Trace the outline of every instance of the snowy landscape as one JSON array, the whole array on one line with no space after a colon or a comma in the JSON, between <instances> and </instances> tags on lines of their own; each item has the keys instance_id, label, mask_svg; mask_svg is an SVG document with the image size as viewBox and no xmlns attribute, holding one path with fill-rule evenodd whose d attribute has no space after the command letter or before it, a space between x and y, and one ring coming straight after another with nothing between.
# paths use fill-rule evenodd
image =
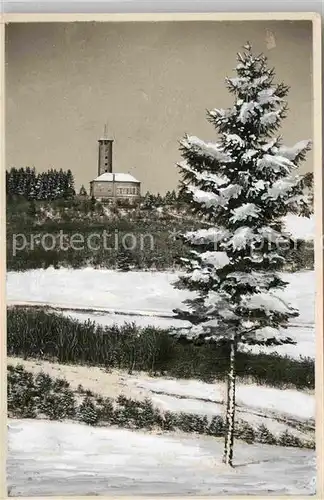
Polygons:
<instances>
[{"instance_id":1,"label":"snowy landscape","mask_svg":"<svg viewBox=\"0 0 324 500\"><path fill-rule=\"evenodd\" d=\"M316 493L315 385L314 368L316 355L313 184L312 173L297 170L313 147L309 137L286 147L278 131L287 110L285 99L290 87L277 81L265 55L255 55L248 41L237 55L236 75L224 80L234 102L232 107L210 109L206 119L215 127L217 142L208 142L186 133L179 143L179 185L162 196L158 193L141 196L139 187L126 189L135 199L97 198L82 187L78 196L75 191L73 172L53 169L39 174L29 167L7 171L7 268L6 287L7 313L7 392L8 412L7 489L10 497L115 495L188 496L201 495L312 495ZM108 255L107 249L56 248L63 229L71 236L107 230L125 235L151 231L156 239L154 250L118 247ZM105 174L115 194L115 176ZM45 238L52 237L53 248L45 248ZM99 171L102 141L114 142L105 138L99 140ZM19 246L17 234L25 243Z\"/></svg>"},{"instance_id":2,"label":"snowy landscape","mask_svg":"<svg viewBox=\"0 0 324 500\"><path fill-rule=\"evenodd\" d=\"M70 423L16 420L9 423L9 486L12 496L80 495L163 495L213 495L272 494L307 495L314 492L315 458L312 451L285 448L279 451L276 447L237 444L237 467L229 472L221 462L222 443L210 438L179 436L159 436L119 429L96 428Z\"/></svg>"},{"instance_id":3,"label":"snowy landscape","mask_svg":"<svg viewBox=\"0 0 324 500\"><path fill-rule=\"evenodd\" d=\"M178 433L165 436L135 431L101 428L89 428L83 424L24 420L9 420L9 487L12 495L34 496L51 494L55 479L55 494L106 494L117 490L121 494L257 494L308 494L313 492L315 472L315 456L312 450L281 447L279 457L277 447L262 445L238 443L236 469L228 474L221 462L222 441L218 438L193 437ZM172 308L180 305L184 294L174 290L171 285L175 278L174 273L158 273L142 272L120 273L109 270L84 269L80 270L49 269L7 274L7 298L9 306L41 304L49 306L55 311L83 322L89 319L104 325L119 324L130 321L141 327L151 325L166 328L174 325ZM20 358L8 358L9 365L21 363L34 374L43 371L54 377L64 377L76 388L81 383L84 387L109 397L124 394L141 400L148 396L155 406L163 411L183 412L211 417L224 414L225 384L209 384L199 381L150 377L122 372L107 373L99 368L82 367L24 360ZM254 427L264 423L275 436L288 429L295 435L307 438L314 435L315 423L315 397L312 391L285 390L250 384L239 384L237 388L237 418L249 423ZM284 275L289 284L285 292L287 298L298 304L300 315L287 330L298 344L268 347L252 347L253 351L274 352L294 358L315 356L314 300L315 296L315 275L313 271ZM142 448L146 450L139 461L139 452Z\"/></svg>"},{"instance_id":4,"label":"snowy landscape","mask_svg":"<svg viewBox=\"0 0 324 500\"><path fill-rule=\"evenodd\" d=\"M126 321L134 322L140 326L152 325L159 327L168 328L176 324L187 325L187 321L175 320L172 310L180 306L183 300L191 296L189 292L173 289L172 284L177 278L176 273L143 272L122 273L111 270L83 269L79 270L50 268L45 270L39 269L27 271L23 273L11 272L7 273L7 305L31 305L49 306L55 310L62 311L66 315L84 321L91 319L103 325L121 324ZM289 335L297 341L296 346L291 344L280 346L281 355L315 357L315 339L314 318L315 296L315 274L313 270L282 275L289 284L283 294L287 301L294 301L300 312L299 317L291 321L291 325L288 329ZM278 351L277 345L270 347L253 347L252 350Z\"/></svg>"}]
</instances>

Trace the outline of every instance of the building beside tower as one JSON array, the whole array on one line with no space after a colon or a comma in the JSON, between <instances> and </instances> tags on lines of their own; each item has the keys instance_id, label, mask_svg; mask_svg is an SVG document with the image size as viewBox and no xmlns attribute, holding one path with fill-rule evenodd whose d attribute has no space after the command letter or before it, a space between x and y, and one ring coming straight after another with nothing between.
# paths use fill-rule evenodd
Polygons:
<instances>
[{"instance_id":1,"label":"building beside tower","mask_svg":"<svg viewBox=\"0 0 324 500\"><path fill-rule=\"evenodd\" d=\"M113 173L113 139L102 138L98 140L98 176L90 182L90 195L101 201L107 201L128 200L130 204L136 203L140 197L140 182L128 173Z\"/></svg>"}]
</instances>

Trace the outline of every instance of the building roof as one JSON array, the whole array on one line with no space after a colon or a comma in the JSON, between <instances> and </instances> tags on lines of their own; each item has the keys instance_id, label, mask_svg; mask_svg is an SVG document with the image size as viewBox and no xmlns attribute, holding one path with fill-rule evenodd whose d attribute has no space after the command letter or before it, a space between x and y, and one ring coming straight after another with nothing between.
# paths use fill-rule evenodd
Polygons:
<instances>
[{"instance_id":1,"label":"building roof","mask_svg":"<svg viewBox=\"0 0 324 500\"><path fill-rule=\"evenodd\" d=\"M139 181L130 174L122 173L113 173L105 172L99 176L94 179L94 181L103 181L114 182L112 181L119 182L134 182L138 183L141 181Z\"/></svg>"}]
</instances>

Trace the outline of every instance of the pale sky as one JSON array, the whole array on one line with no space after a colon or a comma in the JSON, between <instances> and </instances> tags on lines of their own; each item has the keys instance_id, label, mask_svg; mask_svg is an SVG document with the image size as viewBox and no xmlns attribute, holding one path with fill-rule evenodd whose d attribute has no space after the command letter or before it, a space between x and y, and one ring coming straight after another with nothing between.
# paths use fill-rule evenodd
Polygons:
<instances>
[{"instance_id":1,"label":"pale sky","mask_svg":"<svg viewBox=\"0 0 324 500\"><path fill-rule=\"evenodd\" d=\"M178 183L178 171L175 165L180 160L179 141L186 132L207 141L217 141L216 131L206 120L206 109L230 106L233 101L224 84L224 77L232 75L236 62L236 54L248 39L256 52L263 52L268 56L270 65L275 67L278 79L291 87L288 97L289 112L281 131L286 145L291 145L300 140L312 138L312 27L310 21L284 21L262 22L258 21L226 22L222 21L177 22L27 23L6 25L6 150L7 167L34 166L39 171L55 168L72 169L78 189L83 183L89 191L89 183L97 174L97 140L103 133L104 123L108 122L108 133L114 139L113 168L115 172L129 172L142 182L142 191L162 192L176 188ZM312 154L302 169L313 170Z\"/></svg>"}]
</instances>

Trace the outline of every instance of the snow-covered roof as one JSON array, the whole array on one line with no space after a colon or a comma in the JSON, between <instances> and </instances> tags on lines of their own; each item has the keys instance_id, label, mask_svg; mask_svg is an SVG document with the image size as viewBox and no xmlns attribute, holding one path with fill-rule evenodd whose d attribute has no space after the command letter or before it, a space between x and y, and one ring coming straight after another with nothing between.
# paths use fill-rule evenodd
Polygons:
<instances>
[{"instance_id":1,"label":"snow-covered roof","mask_svg":"<svg viewBox=\"0 0 324 500\"><path fill-rule=\"evenodd\" d=\"M140 182L130 174L126 173L113 173L105 172L94 179L94 181L105 181L114 182L112 181L119 182L138 182L136 183Z\"/></svg>"}]
</instances>

